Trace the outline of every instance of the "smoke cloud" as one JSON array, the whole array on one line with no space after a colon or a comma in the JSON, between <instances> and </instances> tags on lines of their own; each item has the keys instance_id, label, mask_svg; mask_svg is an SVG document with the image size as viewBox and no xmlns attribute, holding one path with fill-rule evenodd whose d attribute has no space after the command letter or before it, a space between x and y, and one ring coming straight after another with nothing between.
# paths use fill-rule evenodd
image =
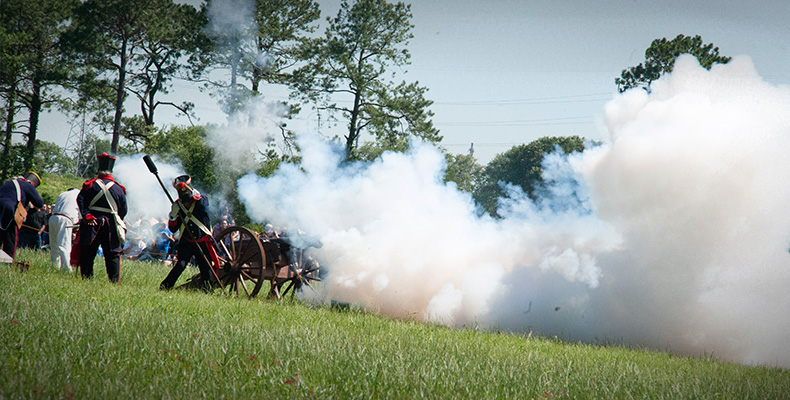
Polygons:
<instances>
[{"instance_id":1,"label":"smoke cloud","mask_svg":"<svg viewBox=\"0 0 790 400\"><path fill-rule=\"evenodd\" d=\"M168 217L171 207L170 203L154 175L148 170L142 158L143 154L119 157L115 164L113 175L116 180L128 190L126 196L128 212L124 219L128 227L136 234L143 235L143 240L153 240L156 232L140 230L139 226L149 226L156 222L160 222ZM174 189L170 186L173 179L178 176L184 174L182 167L166 163L152 156L158 169L158 173L166 188L170 189L171 196L176 196Z\"/></svg>"},{"instance_id":2,"label":"smoke cloud","mask_svg":"<svg viewBox=\"0 0 790 400\"><path fill-rule=\"evenodd\" d=\"M552 184L535 203L517 188L508 186L508 197L500 200L501 221L484 215L469 194L443 183L444 159L438 150L418 142L408 154L387 153L373 163L342 163L342 149L305 134L301 141L303 165L283 165L276 175L265 179L249 173L238 181L239 194L252 220L271 222L320 237L323 247L312 252L328 270L325 298L350 303L393 317L418 319L459 327L480 327L558 336L571 341L632 344L689 355L710 355L723 360L790 367L790 208L790 159L785 154L790 145L790 90L763 82L746 56L705 71L690 57L680 57L673 73L652 84L651 94L636 89L614 97L605 108L605 124L610 141L579 154L547 156L544 179Z\"/></svg>"},{"instance_id":3,"label":"smoke cloud","mask_svg":"<svg viewBox=\"0 0 790 400\"><path fill-rule=\"evenodd\" d=\"M210 2L207 11L210 23L208 29L210 34L220 38L237 38L255 29L256 25L254 18L255 0L223 0Z\"/></svg>"},{"instance_id":4,"label":"smoke cloud","mask_svg":"<svg viewBox=\"0 0 790 400\"><path fill-rule=\"evenodd\" d=\"M278 132L280 128L280 123L288 110L287 106L279 102L270 102L261 97L255 97L248 101L243 111L230 116L228 125L220 127L211 127L208 131L207 144L214 149L215 161L225 169L235 172L245 172L256 168L261 157L267 150L269 146L277 144L277 136L272 132Z\"/></svg>"}]
</instances>

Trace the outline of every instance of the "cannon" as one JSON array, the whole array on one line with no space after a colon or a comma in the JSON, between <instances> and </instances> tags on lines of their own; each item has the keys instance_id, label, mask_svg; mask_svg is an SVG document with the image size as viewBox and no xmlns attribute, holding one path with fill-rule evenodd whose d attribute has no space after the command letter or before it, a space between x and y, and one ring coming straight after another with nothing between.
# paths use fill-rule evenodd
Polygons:
<instances>
[{"instance_id":1,"label":"cannon","mask_svg":"<svg viewBox=\"0 0 790 400\"><path fill-rule=\"evenodd\" d=\"M263 235L241 226L232 226L218 233L215 237L220 263L216 276L220 282L213 281L211 286L227 288L230 295L251 298L256 297L264 286L264 282L268 280L268 296L272 298L281 298L289 295L293 297L295 293L306 288L314 290L313 283L321 280L319 264L309 256L309 248L321 246L316 244L303 249L292 246L288 239L270 239ZM196 274L180 287L189 288L205 287L205 282L201 279L200 274Z\"/></svg>"},{"instance_id":2,"label":"cannon","mask_svg":"<svg viewBox=\"0 0 790 400\"><path fill-rule=\"evenodd\" d=\"M293 247L287 239L269 239L264 236L244 227L232 226L218 233L214 240L217 247L220 264L212 273L211 283L206 283L198 274L191 277L180 287L193 288L219 287L223 290L238 297L255 297L262 288L264 281L269 281L269 297L280 298L290 293L291 297L305 287L313 289L312 282L320 280L318 263L306 256L303 249ZM158 168L149 155L144 155L143 160L149 170L156 178L172 205L174 201L158 174ZM185 229L187 237L191 238L190 229ZM207 261L206 256L201 250L200 257Z\"/></svg>"}]
</instances>

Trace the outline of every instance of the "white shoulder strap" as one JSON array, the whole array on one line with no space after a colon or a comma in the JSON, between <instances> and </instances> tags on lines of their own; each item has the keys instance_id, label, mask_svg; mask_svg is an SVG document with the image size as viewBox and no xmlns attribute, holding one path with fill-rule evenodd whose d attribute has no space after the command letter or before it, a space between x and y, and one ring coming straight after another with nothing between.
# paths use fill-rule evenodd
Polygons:
<instances>
[{"instance_id":1,"label":"white shoulder strap","mask_svg":"<svg viewBox=\"0 0 790 400\"><path fill-rule=\"evenodd\" d=\"M109 212L113 214L117 214L117 207L116 203L113 198L110 194L108 189L114 185L114 182L110 182L106 184L98 178L95 182L98 184L102 191L95 196L92 200L89 205L89 209L97 210L98 211ZM106 198L110 209L94 206L94 204L103 196Z\"/></svg>"},{"instance_id":2,"label":"white shoulder strap","mask_svg":"<svg viewBox=\"0 0 790 400\"><path fill-rule=\"evenodd\" d=\"M14 179L13 182L15 186L17 197L17 202L21 202L21 189L19 185L18 180Z\"/></svg>"},{"instance_id":3,"label":"white shoulder strap","mask_svg":"<svg viewBox=\"0 0 790 400\"><path fill-rule=\"evenodd\" d=\"M193 222L201 231L208 235L211 235L211 233L206 226L201 223L197 218L192 215L192 211L194 210L196 204L194 201L188 209L179 201L179 206L186 216L185 220ZM184 223L179 230L179 234L183 236L183 232L186 227L187 223Z\"/></svg>"}]
</instances>

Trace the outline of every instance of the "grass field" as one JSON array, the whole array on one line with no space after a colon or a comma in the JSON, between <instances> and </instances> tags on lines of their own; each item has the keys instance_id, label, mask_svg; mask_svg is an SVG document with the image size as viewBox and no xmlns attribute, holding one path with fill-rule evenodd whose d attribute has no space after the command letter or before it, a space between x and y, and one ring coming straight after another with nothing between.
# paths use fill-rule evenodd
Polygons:
<instances>
[{"instance_id":1,"label":"grass field","mask_svg":"<svg viewBox=\"0 0 790 400\"><path fill-rule=\"evenodd\" d=\"M556 340L446 328L413 321L394 321L362 311L264 299L242 300L214 294L180 290L162 292L156 288L169 269L163 265L123 261L121 286L108 283L101 259L96 261L96 279L83 280L49 267L47 253L20 252L18 258L32 262L29 270L0 266L0 398L131 399L165 398L254 399L407 399L411 398L520 399L570 398L589 399L790 399L790 370L745 366L634 349L565 343ZM187 270L182 279L196 272Z\"/></svg>"}]
</instances>

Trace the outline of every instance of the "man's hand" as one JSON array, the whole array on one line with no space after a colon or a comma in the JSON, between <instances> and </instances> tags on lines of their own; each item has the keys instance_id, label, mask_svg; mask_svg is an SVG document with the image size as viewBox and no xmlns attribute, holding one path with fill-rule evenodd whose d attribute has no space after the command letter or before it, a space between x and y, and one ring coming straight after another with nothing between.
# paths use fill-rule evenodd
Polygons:
<instances>
[{"instance_id":1,"label":"man's hand","mask_svg":"<svg viewBox=\"0 0 790 400\"><path fill-rule=\"evenodd\" d=\"M180 210L180 208L177 202L173 202L171 206L171 210L169 214L169 217L170 221L174 221L177 217Z\"/></svg>"},{"instance_id":2,"label":"man's hand","mask_svg":"<svg viewBox=\"0 0 790 400\"><path fill-rule=\"evenodd\" d=\"M97 226L98 224L98 220L91 214L86 214L84 219L89 226Z\"/></svg>"}]
</instances>

